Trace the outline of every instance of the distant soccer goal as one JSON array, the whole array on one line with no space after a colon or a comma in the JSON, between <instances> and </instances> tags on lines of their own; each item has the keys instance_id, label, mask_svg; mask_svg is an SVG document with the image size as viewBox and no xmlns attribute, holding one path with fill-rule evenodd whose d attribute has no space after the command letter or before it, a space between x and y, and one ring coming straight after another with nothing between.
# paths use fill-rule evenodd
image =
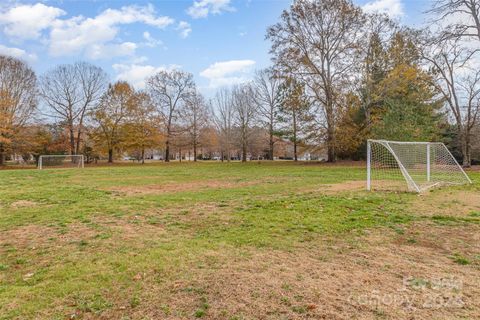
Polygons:
<instances>
[{"instance_id":1,"label":"distant soccer goal","mask_svg":"<svg viewBox=\"0 0 480 320\"><path fill-rule=\"evenodd\" d=\"M381 140L368 140L367 145L367 190L400 190L416 192L422 192L430 188L445 185L458 185L471 183L470 179L444 144L435 142L404 142Z\"/></svg>"},{"instance_id":2,"label":"distant soccer goal","mask_svg":"<svg viewBox=\"0 0 480 320\"><path fill-rule=\"evenodd\" d=\"M43 170L41 169L56 168L84 168L84 155L41 155L39 159L38 165L38 169Z\"/></svg>"}]
</instances>

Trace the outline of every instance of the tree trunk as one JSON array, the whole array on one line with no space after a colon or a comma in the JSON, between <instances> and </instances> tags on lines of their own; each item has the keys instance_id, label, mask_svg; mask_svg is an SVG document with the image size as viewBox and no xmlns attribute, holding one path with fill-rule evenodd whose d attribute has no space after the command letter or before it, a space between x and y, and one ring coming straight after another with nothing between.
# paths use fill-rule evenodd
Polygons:
<instances>
[{"instance_id":1,"label":"tree trunk","mask_svg":"<svg viewBox=\"0 0 480 320\"><path fill-rule=\"evenodd\" d=\"M171 161L170 160L169 157L170 159L170 153L169 142L168 137L166 141L165 157L164 161L167 162Z\"/></svg>"},{"instance_id":2,"label":"tree trunk","mask_svg":"<svg viewBox=\"0 0 480 320\"><path fill-rule=\"evenodd\" d=\"M365 113L367 132L370 133L371 125L371 114L370 105L368 102L365 107Z\"/></svg>"},{"instance_id":3,"label":"tree trunk","mask_svg":"<svg viewBox=\"0 0 480 320\"><path fill-rule=\"evenodd\" d=\"M33 155L34 157L36 167L38 168L39 164L39 161L40 155Z\"/></svg>"},{"instance_id":4,"label":"tree trunk","mask_svg":"<svg viewBox=\"0 0 480 320\"><path fill-rule=\"evenodd\" d=\"M330 98L331 102L327 102L327 109L326 107L327 113L326 117L327 123L327 162L336 162L335 143L336 143L335 138L335 121L333 112L334 112L333 102L333 98ZM332 96L330 93L328 96Z\"/></svg>"},{"instance_id":5,"label":"tree trunk","mask_svg":"<svg viewBox=\"0 0 480 320\"><path fill-rule=\"evenodd\" d=\"M463 167L470 167L471 165L471 153L470 136L469 132L465 132L462 136L462 147L463 163Z\"/></svg>"},{"instance_id":6,"label":"tree trunk","mask_svg":"<svg viewBox=\"0 0 480 320\"><path fill-rule=\"evenodd\" d=\"M142 147L141 155L142 157L142 164L145 164L145 148Z\"/></svg>"},{"instance_id":7,"label":"tree trunk","mask_svg":"<svg viewBox=\"0 0 480 320\"><path fill-rule=\"evenodd\" d=\"M170 112L168 121L167 126L166 144L165 157L165 162L170 162L170 147L171 129L172 117L172 113Z\"/></svg>"},{"instance_id":8,"label":"tree trunk","mask_svg":"<svg viewBox=\"0 0 480 320\"><path fill-rule=\"evenodd\" d=\"M80 154L80 148L81 136L81 132L82 134L80 127L78 129L76 145L75 150L75 154Z\"/></svg>"},{"instance_id":9,"label":"tree trunk","mask_svg":"<svg viewBox=\"0 0 480 320\"><path fill-rule=\"evenodd\" d=\"M242 157L241 155L242 160L240 161L245 162L247 161L247 131L246 127L242 127L242 151Z\"/></svg>"},{"instance_id":10,"label":"tree trunk","mask_svg":"<svg viewBox=\"0 0 480 320\"><path fill-rule=\"evenodd\" d=\"M179 161L182 162L182 152L180 147L179 152Z\"/></svg>"},{"instance_id":11,"label":"tree trunk","mask_svg":"<svg viewBox=\"0 0 480 320\"><path fill-rule=\"evenodd\" d=\"M298 161L297 146L297 142L296 131L294 134L294 140L293 138L294 142L293 140L294 144L294 161L296 162Z\"/></svg>"},{"instance_id":12,"label":"tree trunk","mask_svg":"<svg viewBox=\"0 0 480 320\"><path fill-rule=\"evenodd\" d=\"M5 164L5 151L3 145L4 144L0 144L0 166L4 166Z\"/></svg>"},{"instance_id":13,"label":"tree trunk","mask_svg":"<svg viewBox=\"0 0 480 320\"><path fill-rule=\"evenodd\" d=\"M327 148L327 162L328 162L332 163L336 161L335 158L336 158L335 151L334 147L330 145L328 145Z\"/></svg>"},{"instance_id":14,"label":"tree trunk","mask_svg":"<svg viewBox=\"0 0 480 320\"><path fill-rule=\"evenodd\" d=\"M293 134L294 152L294 161L298 161L297 148L297 115L295 111L292 113L293 127Z\"/></svg>"},{"instance_id":15,"label":"tree trunk","mask_svg":"<svg viewBox=\"0 0 480 320\"><path fill-rule=\"evenodd\" d=\"M108 163L113 163L113 149L110 148L108 151Z\"/></svg>"},{"instance_id":16,"label":"tree trunk","mask_svg":"<svg viewBox=\"0 0 480 320\"><path fill-rule=\"evenodd\" d=\"M194 142L193 147L194 158L194 162L198 161L197 160L197 144L198 143Z\"/></svg>"},{"instance_id":17,"label":"tree trunk","mask_svg":"<svg viewBox=\"0 0 480 320\"><path fill-rule=\"evenodd\" d=\"M274 146L273 133L273 129L272 125L270 125L269 134L269 160L274 160Z\"/></svg>"},{"instance_id":18,"label":"tree trunk","mask_svg":"<svg viewBox=\"0 0 480 320\"><path fill-rule=\"evenodd\" d=\"M70 138L70 154L72 155L76 155L75 144L75 134L73 128L73 124L70 124L69 132Z\"/></svg>"},{"instance_id":19,"label":"tree trunk","mask_svg":"<svg viewBox=\"0 0 480 320\"><path fill-rule=\"evenodd\" d=\"M327 162L334 162L336 161L335 144L335 138L333 130L333 126L330 126L329 124L327 131Z\"/></svg>"},{"instance_id":20,"label":"tree trunk","mask_svg":"<svg viewBox=\"0 0 480 320\"><path fill-rule=\"evenodd\" d=\"M242 144L242 162L246 162L247 160L246 161L247 153L247 146L245 142L245 140Z\"/></svg>"}]
</instances>

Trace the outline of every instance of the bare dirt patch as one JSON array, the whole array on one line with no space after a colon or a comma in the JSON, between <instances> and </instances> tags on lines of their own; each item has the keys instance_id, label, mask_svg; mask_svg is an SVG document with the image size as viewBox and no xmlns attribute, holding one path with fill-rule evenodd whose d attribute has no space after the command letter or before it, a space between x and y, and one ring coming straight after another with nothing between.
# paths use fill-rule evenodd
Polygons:
<instances>
[{"instance_id":1,"label":"bare dirt patch","mask_svg":"<svg viewBox=\"0 0 480 320\"><path fill-rule=\"evenodd\" d=\"M363 190L365 190L366 186L366 185L365 181L347 181L345 182L332 184L324 185L317 191L323 191L329 193L336 193L344 191Z\"/></svg>"},{"instance_id":2,"label":"bare dirt patch","mask_svg":"<svg viewBox=\"0 0 480 320\"><path fill-rule=\"evenodd\" d=\"M117 192L128 196L135 195L144 195L155 194L172 193L185 192L213 188L217 189L222 188L237 188L256 184L260 183L255 181L235 182L213 180L208 181L197 181L178 183L170 183L149 185L131 186L127 186L113 187L107 190Z\"/></svg>"},{"instance_id":3,"label":"bare dirt patch","mask_svg":"<svg viewBox=\"0 0 480 320\"><path fill-rule=\"evenodd\" d=\"M56 230L54 228L36 225L27 225L0 232L0 244L14 244L17 249L20 249L30 247L36 247L44 245L48 240L48 238L52 237L57 234Z\"/></svg>"},{"instance_id":4,"label":"bare dirt patch","mask_svg":"<svg viewBox=\"0 0 480 320\"><path fill-rule=\"evenodd\" d=\"M339 183L317 185L312 191L317 192L319 192L327 194L334 194L343 192L354 191L362 191L366 190L366 182L363 180L353 180L351 181L347 181Z\"/></svg>"},{"instance_id":5,"label":"bare dirt patch","mask_svg":"<svg viewBox=\"0 0 480 320\"><path fill-rule=\"evenodd\" d=\"M339 160L335 162L316 161L310 160L312 161L298 161L297 163L293 162L293 164L304 165L308 166L315 165L330 167L356 167L365 168L366 166L366 161L343 160Z\"/></svg>"},{"instance_id":6,"label":"bare dirt patch","mask_svg":"<svg viewBox=\"0 0 480 320\"><path fill-rule=\"evenodd\" d=\"M113 236L111 240L114 243L120 241L132 244L137 240L141 242L145 240L154 239L164 236L166 233L164 224L160 222L150 223L152 222L147 221L148 217L140 216L136 216L128 218L116 219L109 222L107 230L113 233Z\"/></svg>"},{"instance_id":7,"label":"bare dirt patch","mask_svg":"<svg viewBox=\"0 0 480 320\"><path fill-rule=\"evenodd\" d=\"M319 187L316 187L314 191L322 192L323 193L332 194L344 192L349 191L365 191L367 186L365 180L355 180L351 181L347 181L339 183L329 184L324 184ZM399 183L394 181L380 181L376 180L375 183L374 188L379 189L393 191L402 191Z\"/></svg>"},{"instance_id":8,"label":"bare dirt patch","mask_svg":"<svg viewBox=\"0 0 480 320\"><path fill-rule=\"evenodd\" d=\"M16 201L11 204L11 207L15 209L20 208L33 207L38 205L39 204L33 201L25 200L18 200L20 201Z\"/></svg>"}]
</instances>

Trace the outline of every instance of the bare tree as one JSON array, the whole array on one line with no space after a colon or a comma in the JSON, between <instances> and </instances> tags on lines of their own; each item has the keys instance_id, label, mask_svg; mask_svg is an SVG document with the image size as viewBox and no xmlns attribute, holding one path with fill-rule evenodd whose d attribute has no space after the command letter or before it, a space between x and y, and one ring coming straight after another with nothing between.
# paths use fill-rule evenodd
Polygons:
<instances>
[{"instance_id":1,"label":"bare tree","mask_svg":"<svg viewBox=\"0 0 480 320\"><path fill-rule=\"evenodd\" d=\"M434 23L430 26L436 36L429 36L427 42L428 46L423 55L437 73L437 84L440 89L448 107L452 114L456 125L462 148L463 166L471 166L471 156L473 129L479 123L480 78L478 67L478 45L472 45L472 40L480 41L480 0L438 0L430 11L435 16Z\"/></svg>"},{"instance_id":2,"label":"bare tree","mask_svg":"<svg viewBox=\"0 0 480 320\"><path fill-rule=\"evenodd\" d=\"M232 102L235 113L235 123L239 130L239 136L242 155L242 162L246 162L248 146L253 125L257 115L254 90L251 84L244 84L233 87L232 92Z\"/></svg>"},{"instance_id":3,"label":"bare tree","mask_svg":"<svg viewBox=\"0 0 480 320\"><path fill-rule=\"evenodd\" d=\"M466 38L471 38L473 37L480 41L480 0L439 0L435 2L433 8L429 11L436 16L434 21L446 24L442 29L441 36L440 38L444 40Z\"/></svg>"},{"instance_id":4,"label":"bare tree","mask_svg":"<svg viewBox=\"0 0 480 320\"><path fill-rule=\"evenodd\" d=\"M358 48L365 17L361 10L348 0L299 0L294 2L290 9L283 12L280 22L272 26L268 30L267 38L272 41L271 53L273 53L276 66L285 76L291 76L306 84L317 106L321 108L321 116L325 118L326 126L326 142L328 150L328 161L332 162L336 160L335 147L335 133L337 100L349 79L350 72L354 66L353 59Z\"/></svg>"},{"instance_id":5,"label":"bare tree","mask_svg":"<svg viewBox=\"0 0 480 320\"><path fill-rule=\"evenodd\" d=\"M473 139L472 144L472 156L478 159L480 158L480 139ZM477 123L477 124L473 130L473 136L480 137L480 123Z\"/></svg>"},{"instance_id":6,"label":"bare tree","mask_svg":"<svg viewBox=\"0 0 480 320\"><path fill-rule=\"evenodd\" d=\"M227 88L221 88L216 94L211 103L212 105L214 116L214 121L220 136L221 155L221 159L223 162L225 155L229 162L231 158L231 150L234 131L234 122L235 110L233 106L232 99L232 92Z\"/></svg>"},{"instance_id":7,"label":"bare tree","mask_svg":"<svg viewBox=\"0 0 480 320\"><path fill-rule=\"evenodd\" d=\"M194 91L187 101L184 109L182 113L183 122L185 123L187 134L189 136L190 144L193 149L194 161L197 161L197 152L200 142L200 136L203 129L207 126L208 122L208 111L205 99L199 92Z\"/></svg>"},{"instance_id":8,"label":"bare tree","mask_svg":"<svg viewBox=\"0 0 480 320\"><path fill-rule=\"evenodd\" d=\"M280 91L281 79L274 75L273 69L265 69L256 73L254 84L256 92L255 98L258 105L260 113L263 119L262 121L267 125L269 137L269 146L268 159L273 161L274 147L274 135L276 127L276 121L278 116L280 101Z\"/></svg>"},{"instance_id":9,"label":"bare tree","mask_svg":"<svg viewBox=\"0 0 480 320\"><path fill-rule=\"evenodd\" d=\"M80 151L81 141L84 128L85 115L94 107L105 90L108 80L106 73L100 68L85 62L78 62L74 64L60 65L49 71L41 78L41 93L44 100L49 108L50 114L58 119L65 124L69 133L70 154L78 154Z\"/></svg>"},{"instance_id":10,"label":"bare tree","mask_svg":"<svg viewBox=\"0 0 480 320\"><path fill-rule=\"evenodd\" d=\"M480 71L470 66L471 58L471 51L464 48L455 40L444 40L440 41L436 38L429 38L428 46L425 47L422 53L423 58L431 65L435 79L435 85L441 94L446 103L448 109L451 113L455 122L462 147L463 165L470 166L471 162L471 144L472 130L478 122L480 115Z\"/></svg>"},{"instance_id":11,"label":"bare tree","mask_svg":"<svg viewBox=\"0 0 480 320\"><path fill-rule=\"evenodd\" d=\"M180 115L179 111L184 105L195 90L195 86L192 74L177 70L170 71L161 71L147 79L147 84L148 90L160 113L163 115L166 128L166 138L165 161L170 162L170 145L172 137L175 134L174 129L174 125Z\"/></svg>"},{"instance_id":12,"label":"bare tree","mask_svg":"<svg viewBox=\"0 0 480 320\"><path fill-rule=\"evenodd\" d=\"M10 57L0 55L0 165L4 165L5 161L5 153L15 137L31 117L35 110L37 103L37 80L35 74L30 67L20 60Z\"/></svg>"}]
</instances>

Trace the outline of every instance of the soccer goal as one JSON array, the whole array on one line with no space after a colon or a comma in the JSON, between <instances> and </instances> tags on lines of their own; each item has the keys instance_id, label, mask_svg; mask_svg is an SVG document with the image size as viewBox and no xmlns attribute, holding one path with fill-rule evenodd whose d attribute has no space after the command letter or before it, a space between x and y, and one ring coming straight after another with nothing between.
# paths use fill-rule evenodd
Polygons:
<instances>
[{"instance_id":1,"label":"soccer goal","mask_svg":"<svg viewBox=\"0 0 480 320\"><path fill-rule=\"evenodd\" d=\"M367 190L378 190L382 189L391 190L406 190L414 192L422 192L433 187L445 185L455 185L471 183L470 179L444 144L436 142L404 142L381 140L368 140L367 145Z\"/></svg>"},{"instance_id":2,"label":"soccer goal","mask_svg":"<svg viewBox=\"0 0 480 320\"><path fill-rule=\"evenodd\" d=\"M54 168L84 168L84 155L41 155L39 159L38 165L38 169L43 170L41 169Z\"/></svg>"}]
</instances>

